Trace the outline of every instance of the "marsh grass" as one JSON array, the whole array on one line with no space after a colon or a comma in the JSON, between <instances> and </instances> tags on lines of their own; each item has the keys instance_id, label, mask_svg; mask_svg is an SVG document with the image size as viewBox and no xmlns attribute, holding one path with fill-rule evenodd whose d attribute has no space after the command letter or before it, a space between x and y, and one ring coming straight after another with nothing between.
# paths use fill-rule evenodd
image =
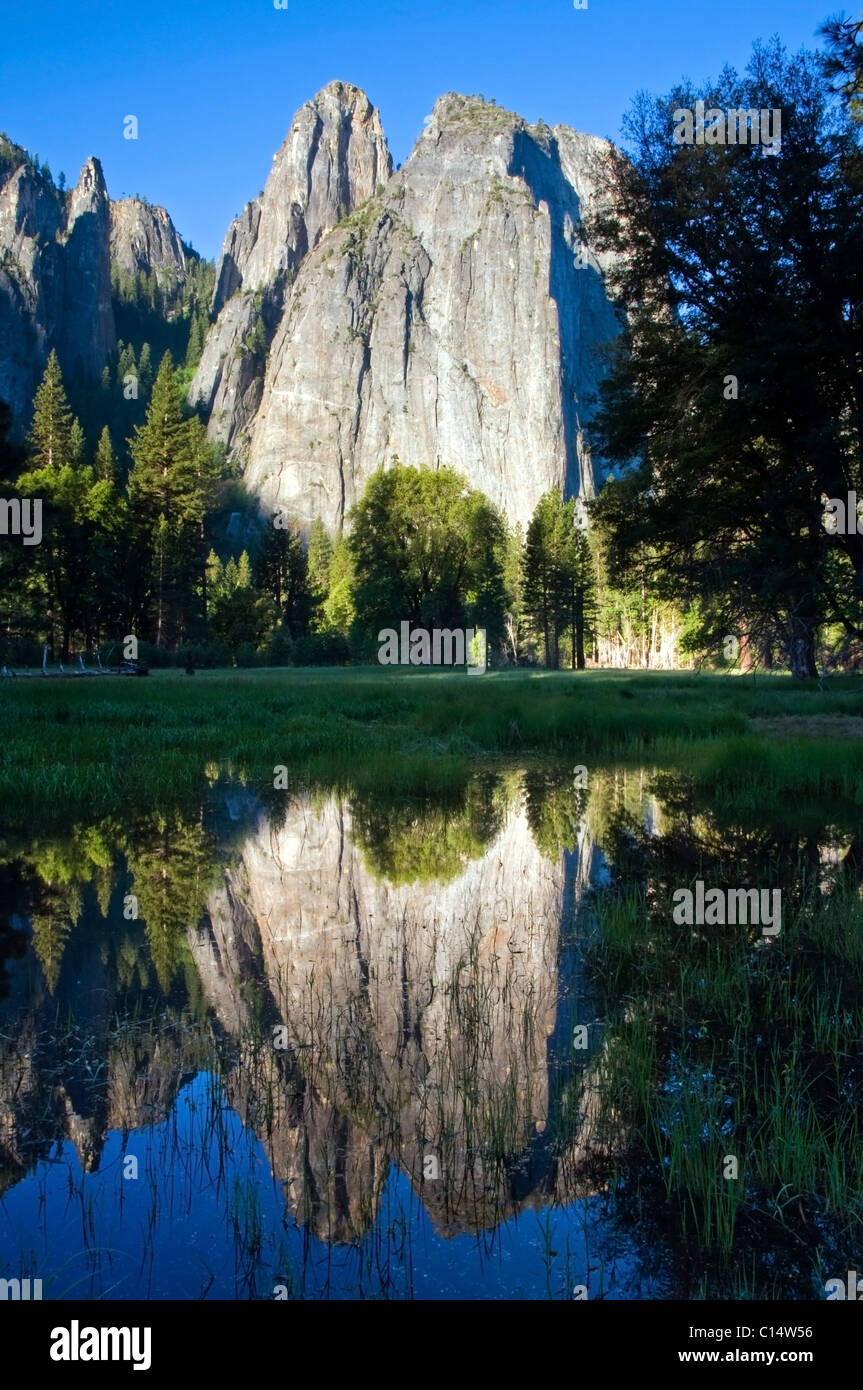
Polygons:
<instances>
[{"instance_id":1,"label":"marsh grass","mask_svg":"<svg viewBox=\"0 0 863 1390\"><path fill-rule=\"evenodd\" d=\"M124 806L178 805L199 793L206 766L272 788L274 766L287 765L293 777L338 790L398 789L404 793L437 792L462 783L478 759L512 761L528 755L583 760L645 759L674 766L690 766L706 790L755 798L783 792L829 794L860 806L863 745L829 739L776 741L750 730L750 716L863 714L863 692L851 677L822 690L782 679L617 672L557 673L531 672L491 673L478 680L459 675L353 668L348 670L200 672L192 683L180 671L157 672L145 681L3 681L0 685L0 728L3 740L0 805L19 814L115 814Z\"/></svg>"},{"instance_id":2,"label":"marsh grass","mask_svg":"<svg viewBox=\"0 0 863 1390\"><path fill-rule=\"evenodd\" d=\"M644 847L646 871L639 880L624 875L595 899L599 935L588 951L589 968L609 1008L609 1040L602 1059L601 1127L618 1138L628 1132L627 1181L654 1195L666 1234L681 1250L681 1266L716 1297L771 1296L817 1297L816 1270L822 1264L851 1268L863 1234L863 999L860 964L863 947L863 907L857 882L815 871L805 855L792 868L799 892L789 902L780 935L766 943L747 927L681 927L672 923L670 874L661 843ZM718 882L707 854L691 874ZM738 1158L739 1177L727 1180L722 1172L728 1155Z\"/></svg>"}]
</instances>

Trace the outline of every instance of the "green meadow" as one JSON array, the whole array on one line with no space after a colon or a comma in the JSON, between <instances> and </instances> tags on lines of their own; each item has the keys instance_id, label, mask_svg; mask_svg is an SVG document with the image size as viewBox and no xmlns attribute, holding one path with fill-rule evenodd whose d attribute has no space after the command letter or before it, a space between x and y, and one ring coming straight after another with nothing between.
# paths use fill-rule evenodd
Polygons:
<instances>
[{"instance_id":1,"label":"green meadow","mask_svg":"<svg viewBox=\"0 0 863 1390\"><path fill-rule=\"evenodd\" d=\"M242 780L272 782L276 765L287 765L293 777L344 789L362 787L433 791L462 782L481 762L550 759L589 766L591 760L644 762L688 772L695 786L721 803L773 804L788 794L861 805L863 683L852 676L809 685L786 677L614 672L511 672L476 676L350 668L182 673L164 670L146 678L14 679L0 682L0 717L3 733L0 792L7 814L114 813L123 805L171 801L197 789L207 766Z\"/></svg>"}]
</instances>

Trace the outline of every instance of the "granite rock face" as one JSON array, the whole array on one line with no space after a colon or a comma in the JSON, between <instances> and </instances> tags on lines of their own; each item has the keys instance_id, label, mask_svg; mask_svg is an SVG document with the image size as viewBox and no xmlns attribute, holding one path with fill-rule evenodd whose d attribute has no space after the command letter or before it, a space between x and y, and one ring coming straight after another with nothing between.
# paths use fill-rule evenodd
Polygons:
<instances>
[{"instance_id":1,"label":"granite rock face","mask_svg":"<svg viewBox=\"0 0 863 1390\"><path fill-rule=\"evenodd\" d=\"M98 159L88 158L73 189L64 193L16 146L7 141L3 154L20 156L19 167L0 169L0 397L11 405L15 434L22 435L28 427L34 397L50 350L56 349L65 378L96 382L117 344L111 285L112 268L131 276L142 272L169 293L180 284L198 255L182 242L166 210L134 198L111 202Z\"/></svg>"},{"instance_id":2,"label":"granite rock face","mask_svg":"<svg viewBox=\"0 0 863 1390\"><path fill-rule=\"evenodd\" d=\"M0 396L10 404L19 433L27 426L33 397L50 350L56 348L64 372L96 379L116 342L111 298L109 241L110 205L100 164L92 158L85 163L77 184L67 198L27 162L11 173L0 188Z\"/></svg>"},{"instance_id":3,"label":"granite rock face","mask_svg":"<svg viewBox=\"0 0 863 1390\"><path fill-rule=\"evenodd\" d=\"M620 327L604 286L607 261L583 243L579 223L596 201L597 166L609 149L607 142L563 127L528 126L521 118L476 98L442 97L408 161L379 193L311 248L286 294L284 311L273 339L247 454L246 482L268 512L281 506L305 528L319 515L331 530L340 526L374 470L395 456L412 466L450 464L516 521L527 523L541 494L558 485L568 494L591 494L599 484L583 439L584 424L603 369L601 347L615 338ZM224 419L210 428L228 439Z\"/></svg>"},{"instance_id":4,"label":"granite rock face","mask_svg":"<svg viewBox=\"0 0 863 1390\"><path fill-rule=\"evenodd\" d=\"M63 349L59 356L73 371L92 379L97 379L107 357L117 344L111 298L110 262L111 209L100 162L92 157L85 164L71 198L64 241L65 287L63 314Z\"/></svg>"},{"instance_id":5,"label":"granite rock face","mask_svg":"<svg viewBox=\"0 0 863 1390\"><path fill-rule=\"evenodd\" d=\"M110 258L115 267L128 274L139 272L154 275L160 285L172 285L185 274L191 254L180 238L165 208L147 204L134 197L110 203Z\"/></svg>"},{"instance_id":6,"label":"granite rock face","mask_svg":"<svg viewBox=\"0 0 863 1390\"><path fill-rule=\"evenodd\" d=\"M348 84L332 82L296 113L286 138L276 155L264 190L229 227L217 268L213 307L218 314L188 396L193 405L203 404L210 416L210 433L232 447L244 441L244 432L262 399L264 341L270 339L282 315L285 292L305 256L329 230L390 179L392 163L378 114L362 91Z\"/></svg>"},{"instance_id":7,"label":"granite rock face","mask_svg":"<svg viewBox=\"0 0 863 1390\"><path fill-rule=\"evenodd\" d=\"M283 1050L264 1049L231 1074L229 1103L260 1136L296 1217L324 1240L350 1241L372 1227L391 1160L409 1176L437 1228L448 1235L491 1227L522 1206L543 1206L552 1184L559 1200L572 1200L579 1165L594 1144L588 1075L585 1085L585 1122L562 1168L546 1165L536 1143L551 1118L549 1044L566 1026L560 1000L560 922L596 877L598 855L585 823L576 854L549 861L537 848L520 798L511 802L485 850L447 881L394 883L371 869L350 808L335 797L314 806L302 795L277 826L263 817L209 901L209 923L188 939L208 1000L222 1024L231 1028L246 1008L240 984L257 954L273 1012L283 1023ZM484 1137L492 1133L523 1160L519 1198L513 1199L505 1164L487 1161Z\"/></svg>"}]
</instances>

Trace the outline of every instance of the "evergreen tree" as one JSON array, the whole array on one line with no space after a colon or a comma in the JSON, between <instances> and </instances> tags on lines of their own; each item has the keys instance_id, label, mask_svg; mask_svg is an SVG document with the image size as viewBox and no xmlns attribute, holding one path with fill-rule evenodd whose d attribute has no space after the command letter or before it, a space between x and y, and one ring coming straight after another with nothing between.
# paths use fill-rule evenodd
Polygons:
<instances>
[{"instance_id":1,"label":"evergreen tree","mask_svg":"<svg viewBox=\"0 0 863 1390\"><path fill-rule=\"evenodd\" d=\"M206 550L204 532L205 515L212 502L216 475L215 453L207 442L201 421L184 417L170 354L166 353L160 364L143 426L137 427L130 445L133 463L128 482L129 504L138 539L139 560L145 565L148 579L142 599L145 610L149 608L156 645L175 643L186 633L196 608L201 611L206 605L205 582Z\"/></svg>"},{"instance_id":2,"label":"evergreen tree","mask_svg":"<svg viewBox=\"0 0 863 1390\"><path fill-rule=\"evenodd\" d=\"M534 634L542 640L545 665L556 670L559 663L558 641L564 592L562 548L564 544L565 519L563 499L559 489L554 489L540 499L529 524L526 536L523 564L523 600L524 612Z\"/></svg>"},{"instance_id":3,"label":"evergreen tree","mask_svg":"<svg viewBox=\"0 0 863 1390\"><path fill-rule=\"evenodd\" d=\"M60 470L72 461L73 421L56 352L52 349L47 362L45 371L34 401L34 413L29 437L33 468Z\"/></svg>"},{"instance_id":4,"label":"evergreen tree","mask_svg":"<svg viewBox=\"0 0 863 1390\"><path fill-rule=\"evenodd\" d=\"M145 341L142 345L138 362L139 397L148 398L153 382L153 371L150 344Z\"/></svg>"},{"instance_id":5,"label":"evergreen tree","mask_svg":"<svg viewBox=\"0 0 863 1390\"><path fill-rule=\"evenodd\" d=\"M30 919L35 953L42 967L49 992L53 994L56 988L68 939L79 918L82 908L82 897L79 885L47 883L40 895L40 902L31 914Z\"/></svg>"},{"instance_id":6,"label":"evergreen tree","mask_svg":"<svg viewBox=\"0 0 863 1390\"><path fill-rule=\"evenodd\" d=\"M43 538L30 563L29 588L42 612L42 622L53 653L56 623L61 625L61 658L67 660L77 637L89 645L100 629L106 598L110 604L114 586L111 581L112 531L116 501L111 482L98 479L92 467L82 462L83 436L79 423L71 416L56 356L52 353L34 403L34 417L30 438L32 466L18 479L22 494L43 499Z\"/></svg>"},{"instance_id":7,"label":"evergreen tree","mask_svg":"<svg viewBox=\"0 0 863 1390\"><path fill-rule=\"evenodd\" d=\"M348 538L341 532L335 542L329 567L329 587L321 613L322 629L337 632L347 639L357 621L356 609L353 596L355 579L352 552Z\"/></svg>"},{"instance_id":8,"label":"evergreen tree","mask_svg":"<svg viewBox=\"0 0 863 1390\"><path fill-rule=\"evenodd\" d=\"M95 470L98 478L104 481L115 482L117 473L117 461L108 427L104 426L100 436L95 459Z\"/></svg>"},{"instance_id":9,"label":"evergreen tree","mask_svg":"<svg viewBox=\"0 0 863 1390\"><path fill-rule=\"evenodd\" d=\"M254 570L254 582L273 602L278 616L293 639L308 633L313 600L309 584L308 561L299 533L294 527L272 525L266 529L256 555Z\"/></svg>"},{"instance_id":10,"label":"evergreen tree","mask_svg":"<svg viewBox=\"0 0 863 1390\"><path fill-rule=\"evenodd\" d=\"M71 425L69 447L69 462L71 466L76 467L84 463L85 447L84 432L77 418L74 418Z\"/></svg>"},{"instance_id":11,"label":"evergreen tree","mask_svg":"<svg viewBox=\"0 0 863 1390\"><path fill-rule=\"evenodd\" d=\"M185 357L185 365L190 368L197 368L203 352L207 326L203 313L199 312L193 314L190 320L189 337Z\"/></svg>"},{"instance_id":12,"label":"evergreen tree","mask_svg":"<svg viewBox=\"0 0 863 1390\"><path fill-rule=\"evenodd\" d=\"M838 81L838 90L846 97L853 120L863 123L863 19L857 21L838 17L825 21L817 32L827 40L827 53L824 59L825 72L832 81Z\"/></svg>"},{"instance_id":13,"label":"evergreen tree","mask_svg":"<svg viewBox=\"0 0 863 1390\"><path fill-rule=\"evenodd\" d=\"M214 635L228 646L234 655L240 647L248 645L258 650L262 648L273 627L274 606L267 598L261 596L255 586L252 568L247 552L243 551L237 561L231 558L223 565L211 550L207 564L210 604L210 622Z\"/></svg>"},{"instance_id":14,"label":"evergreen tree","mask_svg":"<svg viewBox=\"0 0 863 1390\"><path fill-rule=\"evenodd\" d=\"M324 624L323 608L330 590L330 573L333 555L333 545L321 519L317 517L312 525L309 540L307 565L308 577L308 587L313 608L312 613L312 626L316 631Z\"/></svg>"},{"instance_id":15,"label":"evergreen tree","mask_svg":"<svg viewBox=\"0 0 863 1390\"><path fill-rule=\"evenodd\" d=\"M596 590L592 556L585 528L580 523L577 499L571 499L564 507L563 532L560 555L561 567L561 620L564 627L568 627L571 641L571 669L583 670L586 664L585 643L593 635L596 612Z\"/></svg>"}]
</instances>

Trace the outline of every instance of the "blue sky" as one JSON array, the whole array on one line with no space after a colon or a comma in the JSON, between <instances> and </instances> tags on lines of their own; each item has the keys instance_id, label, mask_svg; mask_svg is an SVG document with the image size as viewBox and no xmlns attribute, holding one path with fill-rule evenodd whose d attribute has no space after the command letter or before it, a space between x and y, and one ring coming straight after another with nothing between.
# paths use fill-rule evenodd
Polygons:
<instances>
[{"instance_id":1,"label":"blue sky","mask_svg":"<svg viewBox=\"0 0 863 1390\"><path fill-rule=\"evenodd\" d=\"M785 0L773 7L735 0L701 6L690 0L588 0L587 10L575 10L571 0L290 0L288 10L275 10L272 0L113 0L32 0L4 8L0 57L0 127L73 182L87 155L100 157L112 198L139 193L167 207L182 235L204 255L215 257L230 219L260 190L295 109L335 77L361 86L379 108L395 161L404 162L437 96L446 91L481 93L523 116L615 138L631 98L639 88L661 93L686 76L698 82L717 73L725 62L744 67L754 40L778 32L790 49L818 45L814 34L821 20L844 7L829 0ZM123 140L123 118L130 113L139 117L139 140Z\"/></svg>"}]
</instances>

